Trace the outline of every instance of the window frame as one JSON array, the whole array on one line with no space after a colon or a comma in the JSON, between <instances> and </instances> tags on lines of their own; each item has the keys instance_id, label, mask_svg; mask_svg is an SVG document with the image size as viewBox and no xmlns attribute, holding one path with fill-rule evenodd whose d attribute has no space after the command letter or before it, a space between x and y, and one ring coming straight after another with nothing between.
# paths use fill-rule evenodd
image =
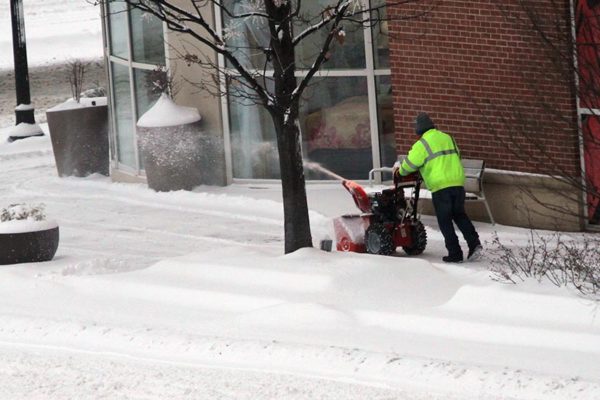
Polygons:
<instances>
[{"instance_id":1,"label":"window frame","mask_svg":"<svg viewBox=\"0 0 600 400\"><path fill-rule=\"evenodd\" d=\"M126 31L127 53L127 60L112 54L111 43L111 31L110 27L111 21L108 11L108 3L103 2L101 10L104 24L103 26L105 39L105 57L107 61L109 101L109 108L110 112L109 123L110 130L109 139L112 151L110 163L112 168L131 175L140 176L145 177L145 171L141 166L141 162L138 143L138 132L136 123L138 118L137 95L138 94L135 86L135 70L152 70L156 69L157 65L144 63L133 61L133 46L131 12L131 8L127 5L127 26ZM114 92L114 82L113 63L123 66L128 68L130 98L131 100L133 143L135 167L120 162L119 157L119 145L117 127L115 103L113 100ZM164 39L164 50L165 58L163 64L158 64L166 67L166 62L169 58L169 49ZM163 39L167 37L167 27L163 21L162 26Z\"/></svg>"}]
</instances>

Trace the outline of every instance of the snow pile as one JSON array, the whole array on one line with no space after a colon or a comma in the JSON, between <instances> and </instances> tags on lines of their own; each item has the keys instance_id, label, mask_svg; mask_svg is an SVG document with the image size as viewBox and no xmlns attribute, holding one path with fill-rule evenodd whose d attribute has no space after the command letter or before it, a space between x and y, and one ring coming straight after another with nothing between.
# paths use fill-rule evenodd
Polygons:
<instances>
[{"instance_id":1,"label":"snow pile","mask_svg":"<svg viewBox=\"0 0 600 400\"><path fill-rule=\"evenodd\" d=\"M8 137L15 138L26 138L32 136L39 136L43 135L43 131L38 124L33 124L22 122L13 127L6 128L2 130Z\"/></svg>"},{"instance_id":2,"label":"snow pile","mask_svg":"<svg viewBox=\"0 0 600 400\"><path fill-rule=\"evenodd\" d=\"M69 110L92 107L97 106L107 106L107 97L82 97L79 102L72 98L58 105L48 109L47 112L53 112Z\"/></svg>"},{"instance_id":3,"label":"snow pile","mask_svg":"<svg viewBox=\"0 0 600 400\"><path fill-rule=\"evenodd\" d=\"M15 111L25 111L34 110L34 106L31 104L19 104L16 108L15 106Z\"/></svg>"}]
</instances>

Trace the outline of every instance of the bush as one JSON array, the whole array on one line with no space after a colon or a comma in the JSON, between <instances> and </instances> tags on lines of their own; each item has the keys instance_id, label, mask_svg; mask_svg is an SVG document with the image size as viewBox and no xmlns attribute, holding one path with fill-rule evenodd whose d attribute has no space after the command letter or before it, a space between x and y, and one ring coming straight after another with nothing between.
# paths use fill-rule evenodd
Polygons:
<instances>
[{"instance_id":1,"label":"bush","mask_svg":"<svg viewBox=\"0 0 600 400\"><path fill-rule=\"evenodd\" d=\"M0 222L5 222L15 220L25 220L42 221L46 218L44 210L45 206L43 204L35 205L35 206L24 204L13 204L6 208L2 208L0 211Z\"/></svg>"},{"instance_id":2,"label":"bush","mask_svg":"<svg viewBox=\"0 0 600 400\"><path fill-rule=\"evenodd\" d=\"M600 237L592 235L582 235L580 240L565 239L564 234L557 233L547 236L543 236L532 230L526 246L518 246L513 243L510 247L501 242L497 235L495 235L489 250L491 265L490 267L493 279L503 282L512 283L523 281L527 278L534 278L540 281L546 279L558 286L564 286L573 287L584 295L600 300Z\"/></svg>"}]
</instances>

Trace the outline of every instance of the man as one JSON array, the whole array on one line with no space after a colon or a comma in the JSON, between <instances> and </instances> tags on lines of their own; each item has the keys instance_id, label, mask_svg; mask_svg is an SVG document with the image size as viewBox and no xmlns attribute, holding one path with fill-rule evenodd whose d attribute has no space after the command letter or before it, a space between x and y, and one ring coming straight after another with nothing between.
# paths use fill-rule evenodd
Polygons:
<instances>
[{"instance_id":1,"label":"man","mask_svg":"<svg viewBox=\"0 0 600 400\"><path fill-rule=\"evenodd\" d=\"M457 225L468 245L469 250L467 260L474 260L479 256L482 249L478 234L464 209L465 193L464 186L465 176L460 157L460 153L453 137L437 129L430 118L426 113L421 113L416 117L415 126L415 131L420 138L412 147L408 154L401 163L397 163L394 173L406 176L419 170L427 187L432 194L432 199L440 229L444 237L446 247L449 255L442 258L444 262L463 262L463 253L453 226L453 221Z\"/></svg>"}]
</instances>

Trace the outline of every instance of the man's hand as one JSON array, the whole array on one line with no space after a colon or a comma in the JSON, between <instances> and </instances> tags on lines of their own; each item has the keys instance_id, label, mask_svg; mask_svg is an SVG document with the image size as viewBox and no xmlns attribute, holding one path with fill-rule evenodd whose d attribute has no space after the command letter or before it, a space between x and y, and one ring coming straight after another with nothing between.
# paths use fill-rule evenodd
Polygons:
<instances>
[{"instance_id":1,"label":"man's hand","mask_svg":"<svg viewBox=\"0 0 600 400\"><path fill-rule=\"evenodd\" d=\"M401 162L402 161L396 161L393 166L393 178L400 177L400 171L399 173Z\"/></svg>"}]
</instances>

